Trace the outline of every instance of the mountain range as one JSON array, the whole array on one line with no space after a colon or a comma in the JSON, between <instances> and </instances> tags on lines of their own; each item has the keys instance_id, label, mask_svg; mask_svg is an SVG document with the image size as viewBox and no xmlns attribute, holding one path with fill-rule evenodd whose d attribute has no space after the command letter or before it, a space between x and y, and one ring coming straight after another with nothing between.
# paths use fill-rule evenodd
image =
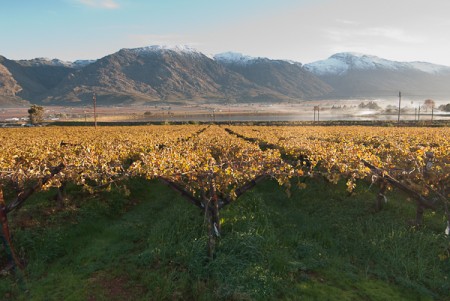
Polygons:
<instances>
[{"instance_id":1,"label":"mountain range","mask_svg":"<svg viewBox=\"0 0 450 301\"><path fill-rule=\"evenodd\" d=\"M60 105L84 105L91 102L93 93L96 93L98 103L103 105L120 104L149 104L157 102L183 103L188 102L257 102L292 101L315 99L395 97L400 90L413 97L429 98L425 95L450 96L450 67L421 62L396 62L368 55L353 53L338 53L325 60L303 65L298 62L252 57L230 52L209 56L187 46L168 47L162 46L150 46L141 48L125 49L99 59L90 61L82 60L70 62L40 58L29 60L10 60L0 55L0 106L30 105L29 103Z\"/></svg>"},{"instance_id":2,"label":"mountain range","mask_svg":"<svg viewBox=\"0 0 450 301\"><path fill-rule=\"evenodd\" d=\"M422 99L433 97L441 98L450 96L450 67L423 62L399 62L387 60L374 56L355 53L338 53L325 60L320 61L305 65L305 68L314 74L323 81L333 87L333 92L327 96L335 98L372 98L395 97L399 91L411 98Z\"/></svg>"}]
</instances>

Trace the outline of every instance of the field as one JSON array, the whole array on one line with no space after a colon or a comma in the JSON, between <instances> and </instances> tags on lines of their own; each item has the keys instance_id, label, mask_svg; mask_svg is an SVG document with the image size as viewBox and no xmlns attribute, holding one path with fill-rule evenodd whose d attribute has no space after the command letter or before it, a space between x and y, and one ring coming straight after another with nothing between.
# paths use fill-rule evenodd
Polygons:
<instances>
[{"instance_id":1,"label":"field","mask_svg":"<svg viewBox=\"0 0 450 301\"><path fill-rule=\"evenodd\" d=\"M449 231L450 132L449 128L244 126L184 125L180 126L87 127L56 127L1 130L0 174L4 247L2 251L3 275L0 279L0 296L7 300L163 300L167 299L284 300L450 300L450 240L444 231Z\"/></svg>"}]
</instances>

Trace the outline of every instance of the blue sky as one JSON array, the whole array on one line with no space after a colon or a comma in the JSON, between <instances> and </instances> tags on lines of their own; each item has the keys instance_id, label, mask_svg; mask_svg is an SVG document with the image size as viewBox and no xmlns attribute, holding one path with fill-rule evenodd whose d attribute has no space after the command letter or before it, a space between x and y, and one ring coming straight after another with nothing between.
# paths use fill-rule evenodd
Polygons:
<instances>
[{"instance_id":1,"label":"blue sky","mask_svg":"<svg viewBox=\"0 0 450 301\"><path fill-rule=\"evenodd\" d=\"M206 53L211 54L227 51L235 51L254 56L262 56L279 59L289 59L306 63L325 58L337 52L347 51L360 52L400 61L427 61L441 64L450 65L450 17L450 0L380 0L376 1L360 0L229 0L225 1L209 0L166 0L162 1L142 0L0 0L0 55L13 59L28 59L36 57L58 58L63 60L96 59L124 48L130 48L161 44L171 45L186 44Z\"/></svg>"}]
</instances>

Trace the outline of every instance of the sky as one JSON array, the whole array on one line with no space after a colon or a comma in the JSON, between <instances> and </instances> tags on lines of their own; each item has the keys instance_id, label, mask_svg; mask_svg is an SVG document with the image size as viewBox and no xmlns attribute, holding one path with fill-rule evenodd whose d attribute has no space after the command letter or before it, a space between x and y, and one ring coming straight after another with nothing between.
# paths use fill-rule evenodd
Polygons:
<instances>
[{"instance_id":1,"label":"sky","mask_svg":"<svg viewBox=\"0 0 450 301\"><path fill-rule=\"evenodd\" d=\"M251 56L293 60L304 63L325 59L337 52L358 52L398 61L425 61L450 66L450 1L446 0L234 0L18 0L0 0L0 54L10 59L29 59L37 57L57 58L68 61L80 59L97 59L125 48L134 48L155 45L188 45L206 54L215 54L228 51L238 52Z\"/></svg>"}]
</instances>

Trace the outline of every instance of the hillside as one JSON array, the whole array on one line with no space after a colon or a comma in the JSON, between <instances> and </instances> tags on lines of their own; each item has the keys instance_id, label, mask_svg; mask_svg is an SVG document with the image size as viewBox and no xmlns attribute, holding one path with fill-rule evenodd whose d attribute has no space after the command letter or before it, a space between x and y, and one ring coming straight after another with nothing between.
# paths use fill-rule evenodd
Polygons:
<instances>
[{"instance_id":1,"label":"hillside","mask_svg":"<svg viewBox=\"0 0 450 301\"><path fill-rule=\"evenodd\" d=\"M45 100L53 102L90 100L92 96L92 91L96 91L100 103L131 103L151 101L220 100L250 100L254 98L280 98L284 96L249 81L219 64L205 55L190 48L181 48L169 49L158 47L147 47L134 49L123 49L118 52L103 58L69 75L59 85L54 88Z\"/></svg>"},{"instance_id":2,"label":"hillside","mask_svg":"<svg viewBox=\"0 0 450 301\"><path fill-rule=\"evenodd\" d=\"M5 59L5 79L0 81L8 85L8 90L3 91L2 95L13 95L12 90L14 89L17 97L44 104L82 104L91 101L93 92L97 94L98 103L106 105L115 104L141 104L157 102L175 102L182 103L188 101L211 102L287 101L314 98L329 93L331 88L305 69L300 65L277 60L261 59L251 64L239 66L227 63L217 57L212 58L192 48L184 46L171 47L159 46L150 46L136 49L124 49L95 61L64 62L59 60L38 59L14 61Z\"/></svg>"},{"instance_id":3,"label":"hillside","mask_svg":"<svg viewBox=\"0 0 450 301\"><path fill-rule=\"evenodd\" d=\"M278 92L284 95L294 98L307 99L320 97L329 93L333 90L331 87L323 82L306 69L299 63L290 62L282 60L273 60L266 58L253 58L235 53L223 53L215 56L214 59L229 69L240 74L248 80L262 86Z\"/></svg>"},{"instance_id":4,"label":"hillside","mask_svg":"<svg viewBox=\"0 0 450 301\"><path fill-rule=\"evenodd\" d=\"M7 99L13 98L15 104L23 104L25 100L36 102L40 100L43 95L52 89L66 76L75 68L60 64L55 64L50 61L41 60L37 64L37 60L25 61L26 60L19 61L9 60L0 56L0 105L7 105Z\"/></svg>"},{"instance_id":5,"label":"hillside","mask_svg":"<svg viewBox=\"0 0 450 301\"><path fill-rule=\"evenodd\" d=\"M319 78L335 89L327 97L346 98L385 97L395 97L401 91L406 95L412 98L416 97L420 99L428 97L437 97L450 96L450 67L443 66L422 62L397 62L363 54L351 53L338 53L325 60L305 65L305 68L313 73Z\"/></svg>"},{"instance_id":6,"label":"hillside","mask_svg":"<svg viewBox=\"0 0 450 301\"><path fill-rule=\"evenodd\" d=\"M19 84L7 67L8 63L6 58L0 56L0 106L6 107L11 106L20 106L26 103L17 95L23 89Z\"/></svg>"}]
</instances>

